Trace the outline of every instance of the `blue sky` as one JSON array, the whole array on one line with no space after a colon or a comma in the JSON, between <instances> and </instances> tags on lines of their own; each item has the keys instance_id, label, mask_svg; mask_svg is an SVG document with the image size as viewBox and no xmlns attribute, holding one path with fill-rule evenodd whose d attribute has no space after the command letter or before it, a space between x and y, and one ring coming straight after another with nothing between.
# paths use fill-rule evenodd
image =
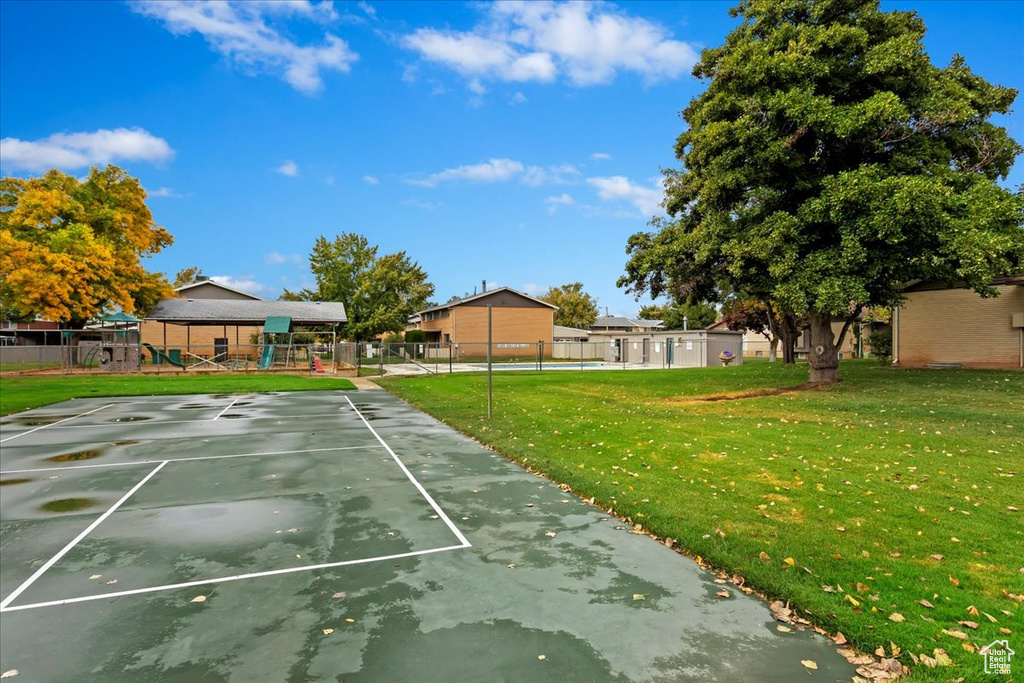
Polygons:
<instances>
[{"instance_id":1,"label":"blue sky","mask_svg":"<svg viewBox=\"0 0 1024 683\"><path fill-rule=\"evenodd\" d=\"M531 4L270 1L261 3L125 2L18 2L0 1L0 170L5 175L29 176L55 166L82 176L90 164L117 163L143 181L155 219L175 236L175 244L151 259L147 267L170 274L193 264L220 281L266 297L312 284L305 261L316 236L358 231L386 252L404 250L428 271L438 301L473 291L483 280L532 293L577 280L613 314L633 315L640 304L614 285L624 266L626 240L658 209L660 168L674 166L673 144L683 125L678 112L705 87L689 73L702 48L719 45L733 25L727 1ZM955 51L988 80L1024 90L1024 2L884 2L883 9L916 9L929 27L925 43L933 62L945 65ZM1017 113L998 121L1024 142L1024 117ZM1006 183L1014 188L1024 180L1020 161Z\"/></svg>"}]
</instances>

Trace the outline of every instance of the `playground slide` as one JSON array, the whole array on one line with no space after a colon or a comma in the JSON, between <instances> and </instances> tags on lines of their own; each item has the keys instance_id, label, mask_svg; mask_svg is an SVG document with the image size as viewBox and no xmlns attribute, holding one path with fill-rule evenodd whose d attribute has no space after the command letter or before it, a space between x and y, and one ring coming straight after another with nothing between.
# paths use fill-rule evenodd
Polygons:
<instances>
[{"instance_id":1,"label":"playground slide","mask_svg":"<svg viewBox=\"0 0 1024 683\"><path fill-rule=\"evenodd\" d=\"M274 345L265 345L259 362L258 369L262 370L266 370L270 368L274 358Z\"/></svg>"},{"instance_id":2,"label":"playground slide","mask_svg":"<svg viewBox=\"0 0 1024 683\"><path fill-rule=\"evenodd\" d=\"M155 363L167 363L183 370L187 370L187 367L183 363L173 360L166 354L156 349L151 345L147 343L143 343L143 345L151 354Z\"/></svg>"}]
</instances>

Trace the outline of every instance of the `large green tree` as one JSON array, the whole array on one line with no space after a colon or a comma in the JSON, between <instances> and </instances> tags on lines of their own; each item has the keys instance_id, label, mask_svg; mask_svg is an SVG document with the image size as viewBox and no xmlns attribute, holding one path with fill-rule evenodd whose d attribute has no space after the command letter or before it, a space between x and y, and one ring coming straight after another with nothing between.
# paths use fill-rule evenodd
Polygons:
<instances>
[{"instance_id":1,"label":"large green tree","mask_svg":"<svg viewBox=\"0 0 1024 683\"><path fill-rule=\"evenodd\" d=\"M427 281L427 273L403 252L378 256L378 246L370 245L366 237L355 233L343 233L331 240L322 236L317 239L310 255L310 268L316 280L317 288L297 293L285 291L281 298L327 301L340 301L344 303L348 320L344 328L344 335L355 340L365 340L387 332L397 332L405 329L410 315L423 308L434 292L434 286Z\"/></svg>"},{"instance_id":2,"label":"large green tree","mask_svg":"<svg viewBox=\"0 0 1024 683\"><path fill-rule=\"evenodd\" d=\"M641 307L638 313L638 318L659 320L663 322L665 329L672 330L680 330L687 329L692 330L703 329L714 323L717 318L717 310L712 306L704 302L690 303L684 301L679 304L649 305Z\"/></svg>"},{"instance_id":3,"label":"large green tree","mask_svg":"<svg viewBox=\"0 0 1024 683\"><path fill-rule=\"evenodd\" d=\"M595 322L598 314L597 302L595 298L583 291L583 286L581 282L573 282L557 287L552 287L539 299L559 307L554 316L554 324L562 326L587 329Z\"/></svg>"},{"instance_id":4,"label":"large green tree","mask_svg":"<svg viewBox=\"0 0 1024 683\"><path fill-rule=\"evenodd\" d=\"M23 179L10 177L0 179L0 302L4 312L19 318L41 317L78 328L94 317L119 308L129 313L146 313L160 299L173 294L163 274L146 271L143 260L173 243L172 236L155 222L146 202L146 193L138 181L116 166L110 165L102 169L92 168L84 181L55 169L40 177Z\"/></svg>"},{"instance_id":5,"label":"large green tree","mask_svg":"<svg viewBox=\"0 0 1024 683\"><path fill-rule=\"evenodd\" d=\"M666 292L699 300L720 291L742 291L763 302L775 302L782 315L807 316L810 338L810 380L825 383L838 380L837 344L830 323L834 315L846 317L847 327L863 306L890 307L901 301L901 284L918 278L964 283L982 295L995 294L989 283L996 274L1019 272L1024 262L1024 196L999 187L1022 147L989 118L1009 111L1017 91L988 83L956 56L945 69L933 65L921 44L926 28L915 12L880 12L877 0L744 0L730 12L743 20L720 47L705 50L693 73L709 85L682 113L689 128L677 139L676 152L683 168L666 173L666 219L652 221L655 231L634 235L628 243L629 263L621 283L637 294Z\"/></svg>"}]
</instances>

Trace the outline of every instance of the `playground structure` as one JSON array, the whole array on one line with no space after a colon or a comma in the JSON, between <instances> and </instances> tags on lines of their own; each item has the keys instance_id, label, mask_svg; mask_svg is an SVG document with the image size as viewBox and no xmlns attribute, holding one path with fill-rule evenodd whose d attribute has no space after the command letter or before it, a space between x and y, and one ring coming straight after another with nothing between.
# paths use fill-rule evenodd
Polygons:
<instances>
[{"instance_id":1,"label":"playground structure","mask_svg":"<svg viewBox=\"0 0 1024 683\"><path fill-rule=\"evenodd\" d=\"M79 369L97 369L107 372L138 372L141 367L141 354L139 324L141 320L124 313L117 313L100 320L96 326L79 330L62 330L60 337L61 345L61 368L63 373L69 373Z\"/></svg>"}]
</instances>

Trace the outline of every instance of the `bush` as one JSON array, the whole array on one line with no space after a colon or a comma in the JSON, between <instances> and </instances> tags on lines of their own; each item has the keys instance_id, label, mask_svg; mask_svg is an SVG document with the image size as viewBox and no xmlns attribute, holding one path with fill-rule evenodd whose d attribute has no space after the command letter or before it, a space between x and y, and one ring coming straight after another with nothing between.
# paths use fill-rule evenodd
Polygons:
<instances>
[{"instance_id":1,"label":"bush","mask_svg":"<svg viewBox=\"0 0 1024 683\"><path fill-rule=\"evenodd\" d=\"M869 345L871 355L879 359L880 364L884 365L891 362L892 348L892 331L890 327L873 330L867 338L867 344Z\"/></svg>"},{"instance_id":2,"label":"bush","mask_svg":"<svg viewBox=\"0 0 1024 683\"><path fill-rule=\"evenodd\" d=\"M425 331L421 330L409 330L405 335L405 341L409 343L426 343L426 335Z\"/></svg>"}]
</instances>

